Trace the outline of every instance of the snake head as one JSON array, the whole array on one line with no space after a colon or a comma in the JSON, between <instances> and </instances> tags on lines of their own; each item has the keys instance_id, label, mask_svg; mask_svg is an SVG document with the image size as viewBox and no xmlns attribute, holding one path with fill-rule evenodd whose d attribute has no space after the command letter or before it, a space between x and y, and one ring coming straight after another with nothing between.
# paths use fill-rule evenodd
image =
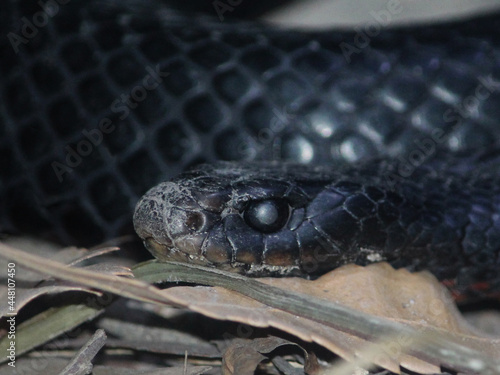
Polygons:
<instances>
[{"instance_id":1,"label":"snake head","mask_svg":"<svg viewBox=\"0 0 500 375\"><path fill-rule=\"evenodd\" d=\"M432 169L415 171L413 178L400 180L391 190L384 179L388 163L359 165L355 167L315 167L299 165L266 163L238 164L226 162L203 166L153 188L137 204L134 219L135 229L153 255L159 259L188 262L259 276L270 275L318 275L347 263L365 264L385 260L397 267L408 267L412 269L429 269L444 278L454 278L461 264L480 270L479 262L493 264L490 258L497 253L488 247L475 258L465 259L459 256L461 249L475 251L481 242L462 241L462 233L475 223L488 222L491 210L483 198L489 181L473 180L458 176L453 184ZM457 210L474 216L456 215Z\"/></svg>"},{"instance_id":2,"label":"snake head","mask_svg":"<svg viewBox=\"0 0 500 375\"><path fill-rule=\"evenodd\" d=\"M186 173L171 181L162 183L148 191L137 204L134 216L134 227L150 252L159 260L188 262L251 274L290 274L305 273L301 269L318 245L318 234L312 226L306 223L306 207L331 179L314 168L296 165L267 163L238 164L226 162L213 165L205 165ZM329 193L330 205L340 205L345 198ZM330 252L326 256L338 257L338 251Z\"/></svg>"}]
</instances>

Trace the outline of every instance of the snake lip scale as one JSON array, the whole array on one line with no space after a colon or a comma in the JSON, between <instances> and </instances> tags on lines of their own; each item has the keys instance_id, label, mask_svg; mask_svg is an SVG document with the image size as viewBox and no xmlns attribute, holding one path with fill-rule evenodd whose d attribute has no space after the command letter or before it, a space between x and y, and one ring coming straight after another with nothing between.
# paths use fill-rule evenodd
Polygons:
<instances>
[{"instance_id":1,"label":"snake lip scale","mask_svg":"<svg viewBox=\"0 0 500 375\"><path fill-rule=\"evenodd\" d=\"M483 282L499 290L500 216L499 190L500 46L498 14L441 24L381 30L366 47L346 58L341 46L354 42L357 33L348 31L310 32L278 29L257 23L226 21L177 13L156 2L97 0L63 2L28 39L25 21L42 11L38 1L7 0L0 14L0 224L1 232L33 234L73 245L90 246L136 231L159 259L181 259L257 275L321 273L347 262L365 264L381 260L412 269L428 269L442 280L451 279L461 289ZM93 134L103 119L109 119L113 126L81 160L59 179L52 165L65 165L69 149L77 150L87 134ZM126 112L113 111L115 101L140 89L151 70L155 66L162 79ZM212 164L178 176L192 165ZM23 42L12 46L12 35L19 36ZM278 166L272 160L286 161Z\"/></svg>"}]
</instances>

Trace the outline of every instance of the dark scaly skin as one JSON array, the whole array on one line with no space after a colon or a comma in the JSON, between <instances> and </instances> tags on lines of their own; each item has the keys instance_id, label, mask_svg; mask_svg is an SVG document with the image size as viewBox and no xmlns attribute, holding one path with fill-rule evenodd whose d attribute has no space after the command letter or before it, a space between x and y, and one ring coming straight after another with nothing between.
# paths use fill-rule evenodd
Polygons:
<instances>
[{"instance_id":1,"label":"dark scaly skin","mask_svg":"<svg viewBox=\"0 0 500 375\"><path fill-rule=\"evenodd\" d=\"M140 196L152 186L201 161L275 159L317 164L335 165L388 156L406 161L420 144L437 137L436 148L468 154L477 149L490 149L499 138L500 98L493 83L500 81L498 66L500 46L497 15L471 21L382 32L370 40L370 46L345 57L340 45L354 45L355 32L335 32L307 33L275 30L269 27L176 15L152 3L74 0L62 6L35 35L25 37L14 52L9 33L23 37L24 16L29 22L40 9L38 2L8 0L0 13L0 159L0 229L4 232L30 233L54 238L65 244L91 245L132 232L131 213ZM122 98L144 83L151 70L169 75L160 78L161 85L149 91L145 100L128 104ZM83 130L94 133L102 125L109 131L94 139L90 154L79 159L74 152L83 140L89 141ZM469 105L479 87L483 87L482 99ZM54 169L54 161L59 163L60 182Z\"/></svg>"},{"instance_id":2,"label":"dark scaly skin","mask_svg":"<svg viewBox=\"0 0 500 375\"><path fill-rule=\"evenodd\" d=\"M136 230L149 250L159 259L193 262L254 275L317 275L347 263L366 264L385 260L397 267L407 267L414 270L428 269L441 280L453 280L458 291L463 291L477 283L487 282L495 289L499 287L500 223L500 209L499 164L497 158L467 158L435 161L415 170L411 178L395 178L395 163L379 160L342 168L320 167L311 170L299 165L277 164L241 164L231 163L203 166L151 189L138 203L134 217ZM284 199L290 207L290 216L283 227L271 233L263 233L249 225L244 214L251 203L267 199Z\"/></svg>"}]
</instances>

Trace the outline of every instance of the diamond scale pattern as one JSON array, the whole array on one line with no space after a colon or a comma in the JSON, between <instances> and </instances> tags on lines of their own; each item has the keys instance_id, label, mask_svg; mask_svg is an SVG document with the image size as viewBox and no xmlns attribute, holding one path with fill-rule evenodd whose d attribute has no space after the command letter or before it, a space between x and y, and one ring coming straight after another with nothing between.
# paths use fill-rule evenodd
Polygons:
<instances>
[{"instance_id":1,"label":"diamond scale pattern","mask_svg":"<svg viewBox=\"0 0 500 375\"><path fill-rule=\"evenodd\" d=\"M30 21L40 9L38 3L26 0L8 0L0 18L0 154L2 161L0 168L0 230L45 235L68 244L89 245L130 232L132 210L140 195L155 184L201 161L281 158L308 163L351 162L376 156L403 156L415 147L414 140L428 137L436 127L443 129L448 137L442 146L454 152L489 146L499 138L500 94L491 91L486 99L465 106L485 77L500 81L500 41L497 16L452 25L385 31L370 40L370 45L344 58L341 43L354 45L355 33L340 32L308 33L278 30L255 24L220 23L207 17L194 18L170 12L148 14L127 8L127 4L101 7L98 2L77 0L69 2L31 37L23 36L23 17ZM25 38L14 49L8 33ZM150 75L148 82L160 81L158 86L149 90L143 82Z\"/></svg>"}]
</instances>

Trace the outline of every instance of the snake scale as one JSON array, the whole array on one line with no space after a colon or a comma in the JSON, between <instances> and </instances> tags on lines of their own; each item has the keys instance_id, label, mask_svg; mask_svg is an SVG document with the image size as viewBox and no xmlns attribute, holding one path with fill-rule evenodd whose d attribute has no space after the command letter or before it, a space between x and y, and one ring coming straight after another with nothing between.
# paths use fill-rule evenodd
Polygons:
<instances>
[{"instance_id":1,"label":"snake scale","mask_svg":"<svg viewBox=\"0 0 500 375\"><path fill-rule=\"evenodd\" d=\"M155 2L96 0L51 0L45 1L7 0L0 11L0 160L0 230L5 233L26 233L51 238L65 244L90 245L133 232L132 211L145 191L195 165L224 161L214 166L199 168L151 190L136 210L136 229L152 252L161 258L181 259L259 273L295 271L309 273L305 265L317 259L316 272L347 262L367 263L385 259L397 266L431 269L440 279L452 279L465 286L484 281L498 290L500 257L500 194L498 141L500 137L500 28L498 15L444 24L384 30L376 27L347 31L310 32L282 30L260 24L178 14ZM247 164L271 159L280 163Z\"/></svg>"}]
</instances>

